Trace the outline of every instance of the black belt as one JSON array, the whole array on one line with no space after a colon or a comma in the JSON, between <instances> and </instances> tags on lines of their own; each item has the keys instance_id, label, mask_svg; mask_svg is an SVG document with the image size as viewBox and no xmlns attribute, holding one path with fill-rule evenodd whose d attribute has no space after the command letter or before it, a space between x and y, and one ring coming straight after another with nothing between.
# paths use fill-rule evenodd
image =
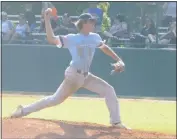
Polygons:
<instances>
[{"instance_id":1,"label":"black belt","mask_svg":"<svg viewBox=\"0 0 177 139\"><path fill-rule=\"evenodd\" d=\"M85 76L89 75L88 74L88 72L82 72L81 70L77 70L77 73L81 74Z\"/></svg>"}]
</instances>

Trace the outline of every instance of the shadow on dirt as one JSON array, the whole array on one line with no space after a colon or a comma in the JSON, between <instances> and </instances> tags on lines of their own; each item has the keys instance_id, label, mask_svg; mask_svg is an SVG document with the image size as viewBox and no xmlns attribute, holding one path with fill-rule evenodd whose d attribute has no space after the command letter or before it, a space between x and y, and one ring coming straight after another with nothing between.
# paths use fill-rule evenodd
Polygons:
<instances>
[{"instance_id":1,"label":"shadow on dirt","mask_svg":"<svg viewBox=\"0 0 177 139\"><path fill-rule=\"evenodd\" d=\"M50 132L48 133L36 135L35 139L95 139L102 138L110 136L111 137L119 137L120 135L120 134L117 130L117 129L100 125L95 124L81 123L70 122L70 123L62 121L51 121L53 122L59 126L64 132L64 134L63 135Z\"/></svg>"},{"instance_id":2,"label":"shadow on dirt","mask_svg":"<svg viewBox=\"0 0 177 139\"><path fill-rule=\"evenodd\" d=\"M23 138L42 139L127 139L176 139L176 135L170 135L154 132L150 132L134 130L124 130L116 128L114 128L102 125L90 123L75 122L61 121L57 121L41 119L30 118L4 119L3 117L2 124L2 138L4 139L17 138L19 139L23 137Z\"/></svg>"},{"instance_id":3,"label":"shadow on dirt","mask_svg":"<svg viewBox=\"0 0 177 139\"><path fill-rule=\"evenodd\" d=\"M2 138L5 139L13 138L17 138L19 139L23 137L23 138L44 139L104 139L110 139L115 138L113 139L119 138L120 134L120 130L121 131L121 135L124 131L117 128L110 127L102 125L90 123L75 122L63 121L56 121L43 119L29 118L19 118L13 119L7 118L3 118L2 123L3 126L2 131L3 135Z\"/></svg>"}]
</instances>

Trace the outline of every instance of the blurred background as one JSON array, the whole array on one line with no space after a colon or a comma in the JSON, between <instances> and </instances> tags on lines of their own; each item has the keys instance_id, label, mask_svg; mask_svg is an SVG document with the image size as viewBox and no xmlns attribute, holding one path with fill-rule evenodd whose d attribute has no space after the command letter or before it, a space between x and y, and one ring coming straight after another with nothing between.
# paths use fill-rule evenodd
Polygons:
<instances>
[{"instance_id":1,"label":"blurred background","mask_svg":"<svg viewBox=\"0 0 177 139\"><path fill-rule=\"evenodd\" d=\"M95 31L101 35L103 39L106 39L108 44L112 47L122 47L145 48L176 48L176 2L2 2L1 5L1 27L2 25L1 31L2 39L4 44L37 44L41 45L48 44L46 40L45 27L43 16L43 11L49 7L53 9L53 15L51 18L51 23L55 34L65 35L69 33L77 33L77 30L74 24L80 14L86 12L90 13L98 18Z\"/></svg>"}]
</instances>

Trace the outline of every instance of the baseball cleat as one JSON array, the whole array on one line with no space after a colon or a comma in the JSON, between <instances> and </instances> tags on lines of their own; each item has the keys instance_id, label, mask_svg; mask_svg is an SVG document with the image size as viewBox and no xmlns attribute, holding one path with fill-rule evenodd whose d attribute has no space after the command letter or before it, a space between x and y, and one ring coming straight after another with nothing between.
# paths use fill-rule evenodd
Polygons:
<instances>
[{"instance_id":1,"label":"baseball cleat","mask_svg":"<svg viewBox=\"0 0 177 139\"><path fill-rule=\"evenodd\" d=\"M116 127L117 128L130 130L131 128L126 127L124 124L120 123L119 123L112 124L112 127Z\"/></svg>"},{"instance_id":2,"label":"baseball cleat","mask_svg":"<svg viewBox=\"0 0 177 139\"><path fill-rule=\"evenodd\" d=\"M20 104L15 111L11 114L10 118L19 118L23 117L23 108Z\"/></svg>"}]
</instances>

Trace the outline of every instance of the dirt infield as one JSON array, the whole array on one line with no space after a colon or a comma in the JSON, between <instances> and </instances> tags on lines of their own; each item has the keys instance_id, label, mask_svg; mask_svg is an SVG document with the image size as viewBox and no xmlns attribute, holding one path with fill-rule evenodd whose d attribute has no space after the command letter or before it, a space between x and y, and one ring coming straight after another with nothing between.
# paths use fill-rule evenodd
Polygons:
<instances>
[{"instance_id":1,"label":"dirt infield","mask_svg":"<svg viewBox=\"0 0 177 139\"><path fill-rule=\"evenodd\" d=\"M167 135L158 133L146 132L131 130L122 130L101 125L95 124L73 122L59 121L54 121L39 119L31 119L27 118L17 119L10 119L4 118L2 121L2 138L4 139L15 138L22 139L20 138L41 139L176 139L176 136L171 135Z\"/></svg>"}]
</instances>

